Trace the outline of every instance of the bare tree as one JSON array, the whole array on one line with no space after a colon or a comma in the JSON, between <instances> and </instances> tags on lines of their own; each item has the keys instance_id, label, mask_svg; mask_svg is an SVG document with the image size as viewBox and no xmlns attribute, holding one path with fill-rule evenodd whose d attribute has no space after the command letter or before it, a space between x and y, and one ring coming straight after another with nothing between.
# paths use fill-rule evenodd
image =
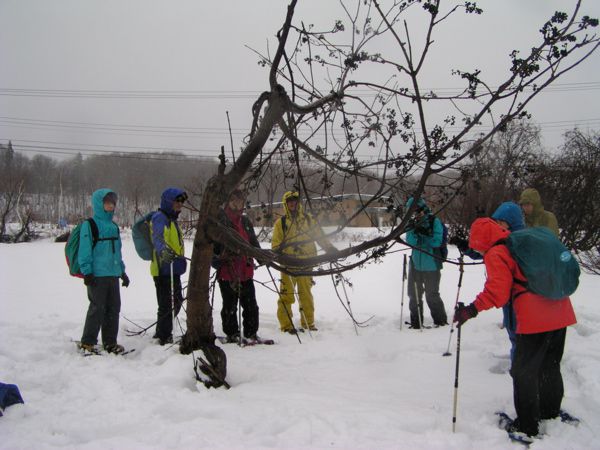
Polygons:
<instances>
[{"instance_id":1,"label":"bare tree","mask_svg":"<svg viewBox=\"0 0 600 450\"><path fill-rule=\"evenodd\" d=\"M188 290L187 329L180 346L182 354L201 348L205 354L217 354L208 289L213 241L221 242L232 251L241 252L267 262L269 266L289 272L285 267L299 267L295 274L323 275L350 269L382 255L405 230L412 210L404 211L397 225L386 235L340 251L337 255L322 255L304 260L250 247L234 233L219 226L216 218L219 208L233 189L261 171L261 162L283 152L296 162L309 160L329 173L336 172L357 181L365 178L378 180L373 199L396 192L407 177L416 176L415 188L405 194L421 197L431 177L459 166L513 120L526 115L526 106L547 87L590 55L598 47L598 38L591 31L599 21L580 14L581 1L576 2L573 14L557 13L542 26L540 39L522 55L516 50L510 55L508 76L496 87L486 82L480 70L452 72L466 84L463 91L452 96L422 90L422 78L438 26L460 11L477 15L482 12L472 1L444 8L442 1L406 1L384 5L375 0L340 2L344 20L336 21L329 30L318 30L312 26L294 22L295 0L291 0L283 26L277 34L277 45L273 54L259 54L261 63L269 69L269 91L263 92L252 108L253 124L239 158L228 168L224 157L218 174L208 182L201 204L194 243ZM405 17L409 12L424 19L418 33L411 32ZM309 190L304 182L302 167L297 164L297 187L309 200ZM486 131L473 137L488 116L497 117ZM375 157L361 160L361 152L367 150ZM447 112L437 121L433 110ZM312 267L334 262L330 269ZM346 258L357 254L362 256L347 263ZM266 144L283 141L270 150ZM364 200L363 207L368 207L371 200ZM395 46L385 54L391 43Z\"/></svg>"},{"instance_id":2,"label":"bare tree","mask_svg":"<svg viewBox=\"0 0 600 450\"><path fill-rule=\"evenodd\" d=\"M538 167L529 184L542 192L546 201L545 206L556 214L560 230L560 237L567 246L576 252L584 269L600 275L600 198L598 194L600 190L600 132L583 132L575 128L565 134L561 153Z\"/></svg>"},{"instance_id":3,"label":"bare tree","mask_svg":"<svg viewBox=\"0 0 600 450\"><path fill-rule=\"evenodd\" d=\"M504 201L516 200L524 188L528 186L533 173L543 160L548 158L541 148L539 127L535 125L528 119L518 119L510 123L487 142L481 145L479 150L473 153L468 163L460 167L456 173L450 175L451 180L461 182L448 184L451 188L450 195L458 192L458 201L453 201L445 211L447 220L453 224L454 232L464 236L474 218L491 215L497 206Z\"/></svg>"},{"instance_id":4,"label":"bare tree","mask_svg":"<svg viewBox=\"0 0 600 450\"><path fill-rule=\"evenodd\" d=\"M25 189L28 173L28 168L27 159L15 152L10 141L7 147L2 146L0 156L0 238L3 240L8 240L6 233L7 224L12 214L17 215L16 208Z\"/></svg>"}]
</instances>

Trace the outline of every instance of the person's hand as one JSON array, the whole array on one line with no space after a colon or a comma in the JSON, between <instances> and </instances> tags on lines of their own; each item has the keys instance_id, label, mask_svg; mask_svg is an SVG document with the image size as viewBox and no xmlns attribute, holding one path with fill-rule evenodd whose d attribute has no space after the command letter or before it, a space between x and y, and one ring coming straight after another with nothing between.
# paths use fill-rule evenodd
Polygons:
<instances>
[{"instance_id":1,"label":"person's hand","mask_svg":"<svg viewBox=\"0 0 600 450\"><path fill-rule=\"evenodd\" d=\"M452 236L447 242L451 245L455 245L460 252L464 253L469 249L468 240L464 238L462 238L458 236Z\"/></svg>"},{"instance_id":2,"label":"person's hand","mask_svg":"<svg viewBox=\"0 0 600 450\"><path fill-rule=\"evenodd\" d=\"M122 282L122 286L126 288L130 285L130 280L126 273L124 272L121 277Z\"/></svg>"},{"instance_id":3,"label":"person's hand","mask_svg":"<svg viewBox=\"0 0 600 450\"><path fill-rule=\"evenodd\" d=\"M164 248L160 255L160 258L161 264L170 264L174 259L178 257L178 256L172 249L167 247L168 248Z\"/></svg>"},{"instance_id":4,"label":"person's hand","mask_svg":"<svg viewBox=\"0 0 600 450\"><path fill-rule=\"evenodd\" d=\"M466 306L462 303L458 303L457 308L456 306L453 322L456 322L458 327L462 326L466 321L477 316L478 312L476 308L473 303Z\"/></svg>"},{"instance_id":5,"label":"person's hand","mask_svg":"<svg viewBox=\"0 0 600 450\"><path fill-rule=\"evenodd\" d=\"M94 275L92 274L86 274L88 275L84 275L84 284L87 286L93 286L96 284L96 280Z\"/></svg>"}]
</instances>

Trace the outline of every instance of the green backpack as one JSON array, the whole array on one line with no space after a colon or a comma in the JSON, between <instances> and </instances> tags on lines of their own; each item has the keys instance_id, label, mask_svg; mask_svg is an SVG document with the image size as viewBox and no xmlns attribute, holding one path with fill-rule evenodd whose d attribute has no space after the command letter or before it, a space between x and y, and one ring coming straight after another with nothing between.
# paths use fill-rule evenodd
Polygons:
<instances>
[{"instance_id":1,"label":"green backpack","mask_svg":"<svg viewBox=\"0 0 600 450\"><path fill-rule=\"evenodd\" d=\"M71 232L65 246L65 255L70 275L76 277L83 278L83 273L82 275L78 259L81 228L84 222L89 222L92 234L93 242L92 247L94 247L98 241L99 235L98 227L93 218L89 218L84 221L79 223Z\"/></svg>"},{"instance_id":2,"label":"green backpack","mask_svg":"<svg viewBox=\"0 0 600 450\"><path fill-rule=\"evenodd\" d=\"M527 279L527 283L522 284L530 291L550 299L561 299L574 293L578 286L580 271L579 264L572 254L548 228L542 227L533 227L513 232L507 237L504 243Z\"/></svg>"}]
</instances>

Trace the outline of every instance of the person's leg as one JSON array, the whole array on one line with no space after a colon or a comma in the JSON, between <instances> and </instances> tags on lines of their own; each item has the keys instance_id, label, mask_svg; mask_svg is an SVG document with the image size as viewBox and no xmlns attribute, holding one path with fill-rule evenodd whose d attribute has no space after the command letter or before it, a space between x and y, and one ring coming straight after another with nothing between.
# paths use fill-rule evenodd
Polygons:
<instances>
[{"instance_id":1,"label":"person's leg","mask_svg":"<svg viewBox=\"0 0 600 450\"><path fill-rule=\"evenodd\" d=\"M411 262L409 266L408 278L407 282L408 288L409 306L411 327L416 328L421 326L423 322L423 303L422 301L423 289L420 278L420 272L414 269Z\"/></svg>"},{"instance_id":2,"label":"person's leg","mask_svg":"<svg viewBox=\"0 0 600 450\"><path fill-rule=\"evenodd\" d=\"M104 319L106 306L106 284L100 283L97 277L94 286L87 286L87 293L89 302L87 314L81 339L81 344L96 345L97 343L98 335Z\"/></svg>"},{"instance_id":3,"label":"person's leg","mask_svg":"<svg viewBox=\"0 0 600 450\"><path fill-rule=\"evenodd\" d=\"M540 418L540 394L539 375L548 347L547 333L538 333L536 334L517 334L514 360L511 369L511 375L513 379L513 387L514 403L517 416L515 423L519 431L535 437L538 433L538 426Z\"/></svg>"},{"instance_id":4,"label":"person's leg","mask_svg":"<svg viewBox=\"0 0 600 450\"><path fill-rule=\"evenodd\" d=\"M439 293L439 288L441 277L441 270L426 272L422 272L424 283L426 300L433 320L435 325L447 325L447 315L444 304Z\"/></svg>"},{"instance_id":5,"label":"person's leg","mask_svg":"<svg viewBox=\"0 0 600 450\"><path fill-rule=\"evenodd\" d=\"M308 276L297 277L298 294L301 316L301 326L305 328L314 328L314 301L312 293L312 277Z\"/></svg>"},{"instance_id":6,"label":"person's leg","mask_svg":"<svg viewBox=\"0 0 600 450\"><path fill-rule=\"evenodd\" d=\"M259 309L256 300L254 283L252 279L242 282L241 289L240 303L242 307L242 312L243 328L245 337L252 337L256 335L259 327Z\"/></svg>"},{"instance_id":7,"label":"person's leg","mask_svg":"<svg viewBox=\"0 0 600 450\"><path fill-rule=\"evenodd\" d=\"M294 302L294 292L295 278L281 272L280 295L278 301L277 315L279 322L281 331L288 331L294 328L292 321L293 314L292 309L292 305Z\"/></svg>"},{"instance_id":8,"label":"person's leg","mask_svg":"<svg viewBox=\"0 0 600 450\"><path fill-rule=\"evenodd\" d=\"M222 298L222 304L221 315L223 332L228 336L232 336L239 335L239 326L237 318L237 314L238 294L232 286L230 281L222 280L218 280Z\"/></svg>"},{"instance_id":9,"label":"person's leg","mask_svg":"<svg viewBox=\"0 0 600 450\"><path fill-rule=\"evenodd\" d=\"M564 387L560 367L563 354L566 336L566 327L549 333L550 340L548 350L542 364L539 381L540 387L540 413L541 419L550 419L558 417L564 393Z\"/></svg>"},{"instance_id":10,"label":"person's leg","mask_svg":"<svg viewBox=\"0 0 600 450\"><path fill-rule=\"evenodd\" d=\"M158 306L156 330L155 337L161 340L165 341L172 337L172 314L170 276L158 276L154 277Z\"/></svg>"},{"instance_id":11,"label":"person's leg","mask_svg":"<svg viewBox=\"0 0 600 450\"><path fill-rule=\"evenodd\" d=\"M106 284L106 306L104 318L102 326L102 342L105 347L112 345L117 344L117 340L119 325L119 317L121 305L119 282L119 278L115 277L100 277L101 282Z\"/></svg>"}]
</instances>

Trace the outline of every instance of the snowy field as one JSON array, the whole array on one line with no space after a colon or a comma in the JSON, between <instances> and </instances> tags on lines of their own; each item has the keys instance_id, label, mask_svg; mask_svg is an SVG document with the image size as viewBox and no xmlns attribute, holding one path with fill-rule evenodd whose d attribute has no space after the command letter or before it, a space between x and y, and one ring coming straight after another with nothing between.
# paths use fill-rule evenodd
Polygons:
<instances>
[{"instance_id":1,"label":"snowy field","mask_svg":"<svg viewBox=\"0 0 600 450\"><path fill-rule=\"evenodd\" d=\"M83 282L68 275L61 245L48 240L24 244L0 245L0 382L17 384L26 404L8 407L0 421L0 449L235 449L239 448L434 449L498 449L517 448L497 426L494 411L504 410L513 416L511 377L507 374L509 342L498 310L485 312L466 324L462 332L456 433L452 427L457 332L452 333L451 357L443 357L450 335L450 327L417 331L400 326L402 279L402 250L348 275L354 286L347 291L352 310L359 321L374 317L357 332L337 297L330 277L318 278L314 291L318 331L311 336L304 332L301 345L295 336L279 333L276 316L276 294L257 283L261 336L275 339L277 345L240 348L232 344L224 346L228 359L228 379L232 389L207 390L195 383L192 355L180 355L177 347L159 347L151 335L128 337L125 330L136 328L124 318L146 327L155 320L156 300L148 264L136 256L131 239L124 234L124 258L132 284L123 290L119 342L135 351L125 356L80 356L72 341L80 338L87 306ZM573 300L579 323L568 330L563 367L566 394L562 407L583 420L578 427L551 420L543 425L544 437L533 444L532 449L600 449L600 278L584 274ZM483 266L467 266L459 299L469 303L484 284ZM458 268L447 263L442 273L441 293L450 317L457 294ZM214 317L217 334L221 334L219 313L222 300L216 292ZM265 268L258 269L256 279L266 283L271 280ZM408 319L408 297L404 298L404 320ZM348 245L351 236L346 234L346 241L336 243L339 248ZM354 238L359 240L369 232L363 229ZM450 257L457 257L456 249L450 248ZM426 323L432 323L426 307Z\"/></svg>"}]
</instances>

